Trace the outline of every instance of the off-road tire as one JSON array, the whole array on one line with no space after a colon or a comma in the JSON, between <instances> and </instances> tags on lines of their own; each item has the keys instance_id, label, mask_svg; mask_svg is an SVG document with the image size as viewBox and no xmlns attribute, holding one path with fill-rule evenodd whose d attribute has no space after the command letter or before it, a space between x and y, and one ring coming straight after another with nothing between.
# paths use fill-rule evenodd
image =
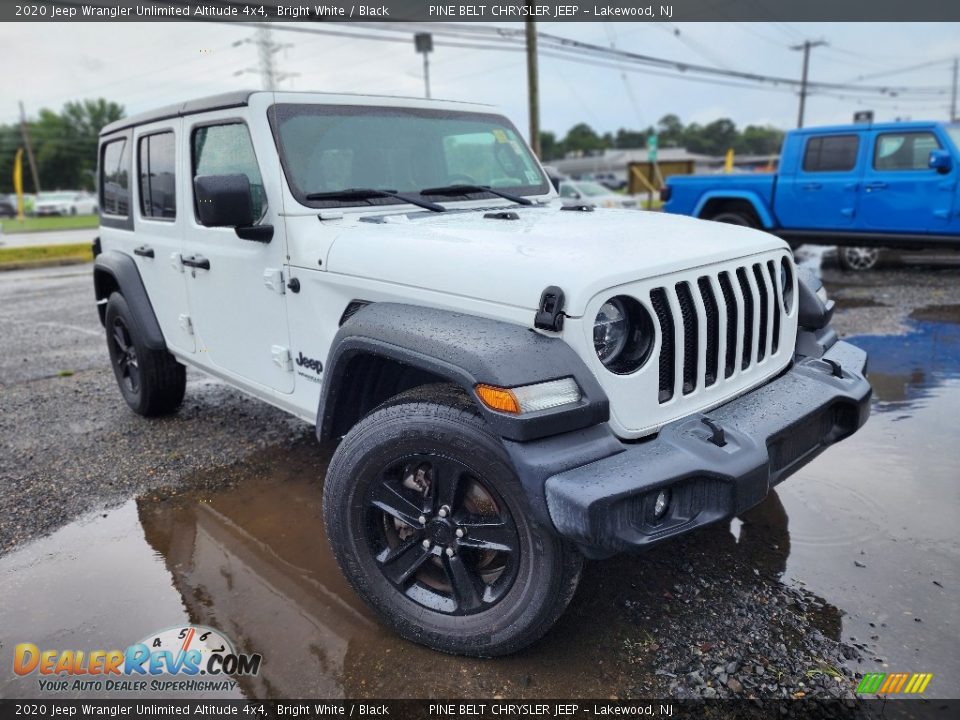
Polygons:
<instances>
[{"instance_id":1,"label":"off-road tire","mask_svg":"<svg viewBox=\"0 0 960 720\"><path fill-rule=\"evenodd\" d=\"M326 532L339 566L358 594L400 635L412 641L448 653L484 657L510 654L538 640L558 619L575 593L583 558L574 546L532 520L524 493L500 439L491 432L470 399L453 386L430 385L402 393L372 411L347 434L332 457L326 477L323 501ZM440 455L465 466L502 500L512 518L519 544L514 580L498 601L472 614L458 615L433 609L415 601L387 578L370 545L369 497L377 483L383 482L383 469L412 455L419 457Z\"/></svg>"},{"instance_id":2,"label":"off-road tire","mask_svg":"<svg viewBox=\"0 0 960 720\"><path fill-rule=\"evenodd\" d=\"M732 211L725 211L708 218L715 222L720 222L752 228L757 228L758 224L753 216L746 212Z\"/></svg>"},{"instance_id":3,"label":"off-road tire","mask_svg":"<svg viewBox=\"0 0 960 720\"><path fill-rule=\"evenodd\" d=\"M175 412L183 402L186 385L186 368L165 350L152 350L145 345L143 332L137 318L131 311L123 295L115 291L108 299L105 315L106 336L111 362L121 393L129 406L134 412L147 417L163 416ZM130 375L125 373L124 353L119 343L117 332L126 332L125 339L133 350L136 367L137 382L130 382ZM126 366L129 371L130 357L128 353Z\"/></svg>"}]
</instances>

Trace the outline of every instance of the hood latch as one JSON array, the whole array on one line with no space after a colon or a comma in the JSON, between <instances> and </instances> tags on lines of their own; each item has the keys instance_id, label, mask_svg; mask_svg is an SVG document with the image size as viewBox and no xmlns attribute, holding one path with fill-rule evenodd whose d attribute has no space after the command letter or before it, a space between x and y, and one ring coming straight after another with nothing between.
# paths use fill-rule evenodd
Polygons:
<instances>
[{"instance_id":1,"label":"hood latch","mask_svg":"<svg viewBox=\"0 0 960 720\"><path fill-rule=\"evenodd\" d=\"M539 309L535 316L535 328L557 332L562 330L564 319L563 307L565 298L562 289L556 286L549 286L542 293L539 304Z\"/></svg>"}]
</instances>

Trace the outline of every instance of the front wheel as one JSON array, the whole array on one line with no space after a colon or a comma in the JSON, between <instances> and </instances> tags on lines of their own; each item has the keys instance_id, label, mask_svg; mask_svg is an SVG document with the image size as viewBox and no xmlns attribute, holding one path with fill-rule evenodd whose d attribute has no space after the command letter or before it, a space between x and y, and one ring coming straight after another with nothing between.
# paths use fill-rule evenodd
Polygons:
<instances>
[{"instance_id":1,"label":"front wheel","mask_svg":"<svg viewBox=\"0 0 960 720\"><path fill-rule=\"evenodd\" d=\"M879 264L880 257L880 253L879 249L870 247L841 247L837 249L838 261L842 270L855 272L860 271L865 271L873 269Z\"/></svg>"},{"instance_id":2,"label":"front wheel","mask_svg":"<svg viewBox=\"0 0 960 720\"><path fill-rule=\"evenodd\" d=\"M348 433L331 460L324 489L324 517L328 538L341 569L361 597L403 637L442 651L463 655L490 656L509 654L537 640L553 625L571 599L579 579L582 557L570 544L538 525L528 515L526 499L501 442L486 426L469 399L443 385L404 393L371 413Z\"/></svg>"}]
</instances>

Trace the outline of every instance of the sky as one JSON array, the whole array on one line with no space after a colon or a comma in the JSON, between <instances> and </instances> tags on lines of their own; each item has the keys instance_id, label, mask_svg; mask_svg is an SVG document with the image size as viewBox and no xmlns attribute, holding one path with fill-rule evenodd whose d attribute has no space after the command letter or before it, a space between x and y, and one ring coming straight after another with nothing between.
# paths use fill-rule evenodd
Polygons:
<instances>
[{"instance_id":1,"label":"sky","mask_svg":"<svg viewBox=\"0 0 960 720\"><path fill-rule=\"evenodd\" d=\"M874 101L812 95L807 101L806 126L849 121L856 110L874 109L876 119L948 119L952 58L960 54L960 24L802 23L537 23L543 32L668 59L788 77L800 77L802 54L789 48L805 39L826 40L830 45L812 50L809 78L816 81L845 82L876 74L863 83L942 87L944 95L911 101L887 97ZM129 114L196 97L262 85L260 75L243 71L257 67L256 47L250 43L233 44L254 36L254 28L212 23L6 23L0 24L0 62L7 90L0 98L0 123L16 122L21 99L29 117L43 107L58 109L67 101L101 96L123 105ZM733 86L595 66L544 56L540 57L541 127L562 135L577 122L586 122L601 132L646 127L667 113L675 113L685 122L707 123L720 117L732 118L738 125L768 124L787 129L796 125L798 98L793 90ZM280 71L294 75L280 83L280 89L423 96L422 60L410 42L384 42L282 31L284 24L274 24L274 41L292 44L275 55ZM432 97L496 104L525 132L528 124L525 58L522 52L439 47L430 56ZM935 60L937 64L909 72L886 73Z\"/></svg>"}]
</instances>

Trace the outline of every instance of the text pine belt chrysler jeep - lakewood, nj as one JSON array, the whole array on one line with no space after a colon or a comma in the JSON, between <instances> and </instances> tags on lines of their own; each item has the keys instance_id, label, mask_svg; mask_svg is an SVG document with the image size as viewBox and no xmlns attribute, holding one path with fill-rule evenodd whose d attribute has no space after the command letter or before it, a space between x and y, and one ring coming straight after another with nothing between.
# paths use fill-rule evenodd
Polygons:
<instances>
[{"instance_id":1,"label":"text pine belt chrysler jeep - lakewood, nj","mask_svg":"<svg viewBox=\"0 0 960 720\"><path fill-rule=\"evenodd\" d=\"M323 484L325 530L341 568L358 593L402 636L444 651L475 655L507 654L536 640L557 620L576 589L583 559L637 550L743 512L830 444L855 432L869 415L865 352L839 340L829 326L832 306L818 280L798 271L785 242L759 230L669 215L563 203L512 123L488 106L411 99L281 92L240 92L191 101L110 124L101 133L99 155L101 232L94 271L97 303L119 387L130 408L147 417L174 412L183 400L188 364L315 425L319 439L340 439Z\"/></svg>"}]
</instances>

